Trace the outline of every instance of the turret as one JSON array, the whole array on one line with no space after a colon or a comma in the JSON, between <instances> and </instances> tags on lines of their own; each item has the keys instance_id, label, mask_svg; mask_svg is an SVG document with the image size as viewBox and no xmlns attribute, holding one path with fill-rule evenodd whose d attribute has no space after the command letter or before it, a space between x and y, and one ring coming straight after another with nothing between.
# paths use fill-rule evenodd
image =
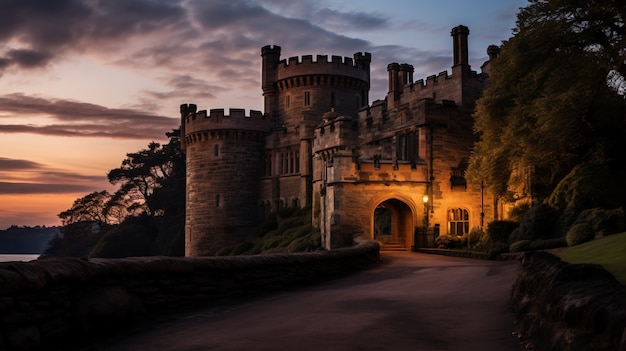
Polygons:
<instances>
[{"instance_id":1,"label":"turret","mask_svg":"<svg viewBox=\"0 0 626 351\"><path fill-rule=\"evenodd\" d=\"M263 47L261 51L262 61L262 87L264 99L264 112L269 114L275 118L278 110L278 93L276 85L278 77L278 66L280 61L281 47L276 45L272 46L268 45Z\"/></svg>"}]
</instances>

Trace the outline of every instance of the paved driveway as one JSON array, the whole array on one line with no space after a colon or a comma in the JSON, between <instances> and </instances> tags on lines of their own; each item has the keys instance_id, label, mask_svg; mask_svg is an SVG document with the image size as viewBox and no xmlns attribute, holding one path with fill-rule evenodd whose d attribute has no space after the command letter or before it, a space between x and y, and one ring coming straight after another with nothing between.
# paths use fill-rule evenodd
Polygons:
<instances>
[{"instance_id":1,"label":"paved driveway","mask_svg":"<svg viewBox=\"0 0 626 351\"><path fill-rule=\"evenodd\" d=\"M319 351L342 350L457 350L504 351L522 349L512 334L514 323L513 316L508 307L509 293L518 272L518 262L485 261L406 252L382 252L383 263L375 268L311 287L286 292L183 315L135 334L111 340L97 350L314 350Z\"/></svg>"}]
</instances>

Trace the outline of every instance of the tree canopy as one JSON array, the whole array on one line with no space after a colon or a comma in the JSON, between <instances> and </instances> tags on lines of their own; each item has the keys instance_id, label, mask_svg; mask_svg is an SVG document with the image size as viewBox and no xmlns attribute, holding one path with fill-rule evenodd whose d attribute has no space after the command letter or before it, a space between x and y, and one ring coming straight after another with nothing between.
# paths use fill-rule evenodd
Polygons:
<instances>
[{"instance_id":1,"label":"tree canopy","mask_svg":"<svg viewBox=\"0 0 626 351\"><path fill-rule=\"evenodd\" d=\"M519 11L513 37L502 44L500 57L493 59L489 81L489 87L478 102L475 117L475 130L481 138L475 147L467 174L470 179L481 180L497 195L505 196L518 169L533 169L534 182L544 198L579 162L593 161L623 167L626 135L625 102L622 89L626 71L625 30L626 3L616 0L530 0L528 6Z\"/></svg>"},{"instance_id":2,"label":"tree canopy","mask_svg":"<svg viewBox=\"0 0 626 351\"><path fill-rule=\"evenodd\" d=\"M108 174L109 182L120 187L113 195L106 191L94 192L76 200L71 208L58 214L62 221L63 238L55 241L47 254L59 255L81 256L85 255L115 257L119 256L160 254L167 255L182 255L184 250L183 229L184 223L185 175L185 160L180 148L180 130L165 134L169 137L169 143L162 145L152 141L145 150L127 154L120 167L112 170Z\"/></svg>"}]
</instances>

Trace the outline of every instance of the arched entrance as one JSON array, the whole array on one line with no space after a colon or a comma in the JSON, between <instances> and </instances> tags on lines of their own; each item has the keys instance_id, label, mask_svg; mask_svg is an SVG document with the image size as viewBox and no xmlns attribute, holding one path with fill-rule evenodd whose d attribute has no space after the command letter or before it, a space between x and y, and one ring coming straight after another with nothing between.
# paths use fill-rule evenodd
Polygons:
<instances>
[{"instance_id":1,"label":"arched entrance","mask_svg":"<svg viewBox=\"0 0 626 351\"><path fill-rule=\"evenodd\" d=\"M400 200L396 199L389 199L380 203L375 209L373 215L373 238L383 244L390 245L397 244L402 247L409 249L412 245L413 227L414 229L413 218L413 214L411 209L407 204Z\"/></svg>"}]
</instances>

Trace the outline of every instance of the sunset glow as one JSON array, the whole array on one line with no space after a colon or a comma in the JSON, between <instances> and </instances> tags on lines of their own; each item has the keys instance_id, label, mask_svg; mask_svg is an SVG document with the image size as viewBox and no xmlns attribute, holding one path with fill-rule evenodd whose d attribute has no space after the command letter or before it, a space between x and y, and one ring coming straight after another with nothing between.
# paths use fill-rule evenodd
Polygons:
<instances>
[{"instance_id":1,"label":"sunset glow","mask_svg":"<svg viewBox=\"0 0 626 351\"><path fill-rule=\"evenodd\" d=\"M415 66L415 80L449 69L452 63L450 28L463 23L470 28L472 68L476 71L487 58L486 47L510 38L518 8L526 5L526 0L437 1L284 1L280 0L158 1L131 0L120 2L76 0L23 0L4 5L0 15L0 169L0 230L12 225L60 225L57 214L71 207L74 200L95 191L117 189L106 181L107 171L119 167L126 154L146 148L151 141L166 142L165 133L179 126L179 104L196 103L199 109L224 108L263 109L260 81L260 48L273 43L284 48L284 57L312 54L351 56L356 52L370 52L372 57L370 101L384 98L387 88L387 63L406 62Z\"/></svg>"}]
</instances>

